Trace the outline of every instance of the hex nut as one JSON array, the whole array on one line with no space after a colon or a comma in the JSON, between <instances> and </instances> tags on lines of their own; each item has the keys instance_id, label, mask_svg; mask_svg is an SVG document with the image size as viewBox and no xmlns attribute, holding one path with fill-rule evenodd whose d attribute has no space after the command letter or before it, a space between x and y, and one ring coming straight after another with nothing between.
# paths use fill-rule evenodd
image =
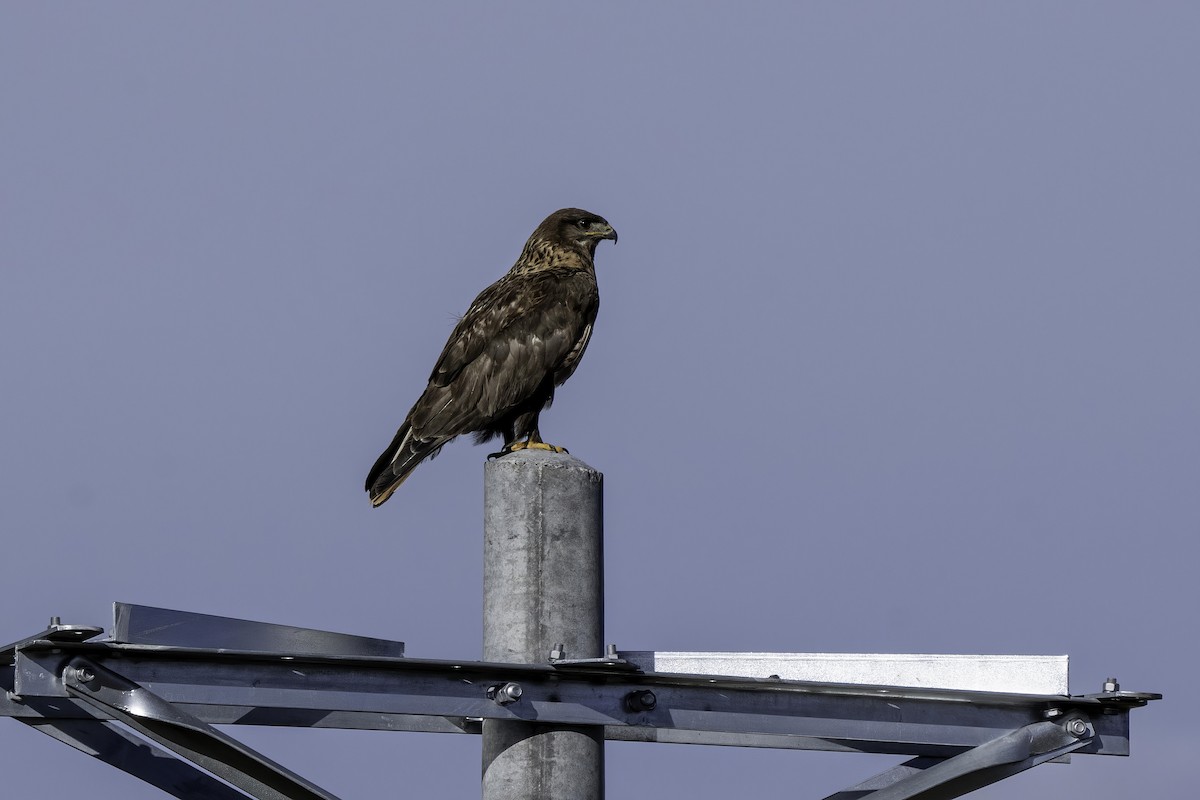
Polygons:
<instances>
[{"instance_id":1,"label":"hex nut","mask_svg":"<svg viewBox=\"0 0 1200 800\"><path fill-rule=\"evenodd\" d=\"M1066 731L1071 735L1078 738L1087 735L1088 731L1088 724L1082 719L1077 718L1068 721L1065 726Z\"/></svg>"},{"instance_id":2,"label":"hex nut","mask_svg":"<svg viewBox=\"0 0 1200 800\"><path fill-rule=\"evenodd\" d=\"M518 701L522 697L523 691L522 687L517 682L509 682L490 687L487 692L488 697L501 706L505 706Z\"/></svg>"},{"instance_id":3,"label":"hex nut","mask_svg":"<svg viewBox=\"0 0 1200 800\"><path fill-rule=\"evenodd\" d=\"M639 712L650 711L656 708L657 704L657 698L653 691L649 690L636 690L627 694L625 698L625 705L627 710L633 712Z\"/></svg>"},{"instance_id":4,"label":"hex nut","mask_svg":"<svg viewBox=\"0 0 1200 800\"><path fill-rule=\"evenodd\" d=\"M80 667L68 667L68 677L80 683L85 684L92 682L96 678L96 674L86 666Z\"/></svg>"}]
</instances>

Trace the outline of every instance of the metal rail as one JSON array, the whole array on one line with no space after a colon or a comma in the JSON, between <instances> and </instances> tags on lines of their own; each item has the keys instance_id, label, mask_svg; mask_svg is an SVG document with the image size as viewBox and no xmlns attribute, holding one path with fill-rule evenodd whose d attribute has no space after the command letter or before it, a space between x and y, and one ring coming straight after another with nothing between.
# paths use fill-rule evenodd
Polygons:
<instances>
[{"instance_id":1,"label":"metal rail","mask_svg":"<svg viewBox=\"0 0 1200 800\"><path fill-rule=\"evenodd\" d=\"M386 648L377 639L331 634L345 654L334 654L324 632L290 629L297 647L289 651L258 651L186 646L193 637L215 644L226 621L237 645L255 641L255 623L117 604L119 641L80 641L100 629L58 625L0 650L0 711L183 798L245 797L205 774L215 775L248 795L267 800L332 800L332 796L210 726L240 724L479 734L484 719L603 727L606 739L904 754L917 758L833 797L839 800L952 797L1036 765L1072 754L1128 755L1129 711L1161 696L1118 689L1080 696L963 691L723 676L644 672L614 652L607 658L527 664L412 659L397 655L403 645ZM152 645L136 623L141 619L153 633ZM202 768L203 772L173 758L167 750ZM269 642L279 625L260 630Z\"/></svg>"}]
</instances>

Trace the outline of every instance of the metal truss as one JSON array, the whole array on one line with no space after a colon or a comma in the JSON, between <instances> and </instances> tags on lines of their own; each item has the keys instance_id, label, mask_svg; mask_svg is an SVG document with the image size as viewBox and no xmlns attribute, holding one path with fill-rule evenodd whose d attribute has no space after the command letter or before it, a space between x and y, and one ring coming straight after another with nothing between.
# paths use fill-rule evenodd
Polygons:
<instances>
[{"instance_id":1,"label":"metal truss","mask_svg":"<svg viewBox=\"0 0 1200 800\"><path fill-rule=\"evenodd\" d=\"M1129 712L1162 695L1123 691L1114 683L1098 694L1071 696L947 690L643 671L614 651L607 658L569 661L559 657L539 666L405 658L399 642L119 604L110 641L93 641L102 629L58 624L0 650L0 712L184 799L335 800L332 795L213 727L234 724L479 734L485 719L603 727L606 739L899 754L914 758L826 800L952 798L1037 765L1076 754L1129 755Z\"/></svg>"}]
</instances>

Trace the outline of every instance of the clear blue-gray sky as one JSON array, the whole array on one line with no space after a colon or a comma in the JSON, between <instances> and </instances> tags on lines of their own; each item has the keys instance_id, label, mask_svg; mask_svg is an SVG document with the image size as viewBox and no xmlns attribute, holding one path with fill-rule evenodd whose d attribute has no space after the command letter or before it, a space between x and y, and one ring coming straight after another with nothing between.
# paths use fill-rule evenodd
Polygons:
<instances>
[{"instance_id":1,"label":"clear blue-gray sky","mask_svg":"<svg viewBox=\"0 0 1200 800\"><path fill-rule=\"evenodd\" d=\"M542 432L606 474L607 639L626 649L1071 654L1073 691L1097 691L1106 675L1167 699L1133 715L1134 756L1041 767L976 796L1186 797L1195 789L1196 537L1200 523L1200 258L1200 5L1187 2L1034 2L992 3L17 3L0 5L0 517L4 538L2 641L40 631L49 616L105 626L113 599L400 639L413 657L478 658L481 638L481 466L487 450L459 441L421 469L382 510L369 509L361 479L419 392L457 314L512 263L533 226L556 207L578 205L608 217L622 237L597 255L603 305L587 358L543 420ZM233 733L343 797L477 797L480 741L475 737L237 728ZM608 796L819 798L899 761L885 757L610 743ZM13 722L0 721L0 762L8 795L160 798L160 793Z\"/></svg>"}]
</instances>

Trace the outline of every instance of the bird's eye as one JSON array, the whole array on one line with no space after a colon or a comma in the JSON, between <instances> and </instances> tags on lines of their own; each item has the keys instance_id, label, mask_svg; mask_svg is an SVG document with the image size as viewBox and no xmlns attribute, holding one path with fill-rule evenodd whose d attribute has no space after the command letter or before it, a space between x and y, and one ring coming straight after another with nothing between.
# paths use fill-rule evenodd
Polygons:
<instances>
[{"instance_id":1,"label":"bird's eye","mask_svg":"<svg viewBox=\"0 0 1200 800\"><path fill-rule=\"evenodd\" d=\"M588 226L588 221L584 219L579 219L576 224L581 229L586 229Z\"/></svg>"}]
</instances>

